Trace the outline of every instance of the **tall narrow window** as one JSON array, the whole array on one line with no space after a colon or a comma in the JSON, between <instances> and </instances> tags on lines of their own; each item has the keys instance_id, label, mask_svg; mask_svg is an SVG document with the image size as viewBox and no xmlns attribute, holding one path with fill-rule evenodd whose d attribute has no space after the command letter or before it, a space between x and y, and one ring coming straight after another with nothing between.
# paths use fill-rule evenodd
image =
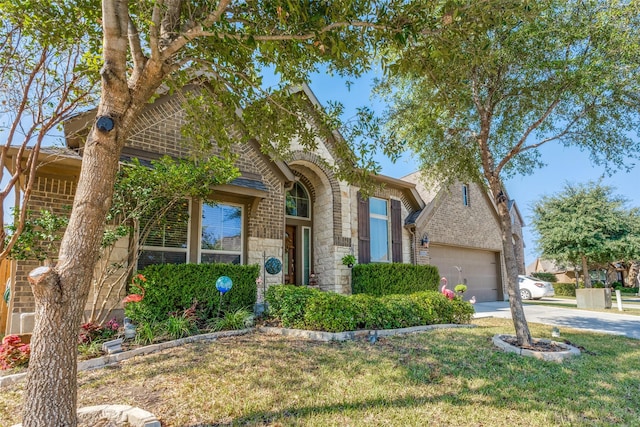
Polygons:
<instances>
[{"instance_id":1,"label":"tall narrow window","mask_svg":"<svg viewBox=\"0 0 640 427\"><path fill-rule=\"evenodd\" d=\"M286 193L286 215L288 216L306 218L310 218L310 205L308 193L304 187L298 182L296 182L291 190Z\"/></svg>"},{"instance_id":2,"label":"tall narrow window","mask_svg":"<svg viewBox=\"0 0 640 427\"><path fill-rule=\"evenodd\" d=\"M390 262L389 251L389 223L388 204L387 200L372 197L369 199L370 245L370 262Z\"/></svg>"},{"instance_id":3,"label":"tall narrow window","mask_svg":"<svg viewBox=\"0 0 640 427\"><path fill-rule=\"evenodd\" d=\"M241 206L218 203L213 206L203 204L202 209L201 237L200 258L200 263L223 263L242 264L242 223L243 211Z\"/></svg>"},{"instance_id":4,"label":"tall narrow window","mask_svg":"<svg viewBox=\"0 0 640 427\"><path fill-rule=\"evenodd\" d=\"M142 250L138 260L138 270L142 269L147 266L153 264L173 264L186 263L188 260L187 256L189 221L189 200L184 200L176 205L163 216L159 218L143 218L140 222L140 229Z\"/></svg>"},{"instance_id":5,"label":"tall narrow window","mask_svg":"<svg viewBox=\"0 0 640 427\"><path fill-rule=\"evenodd\" d=\"M303 283L301 284L307 285L309 284L309 280L311 268L311 227L302 227L303 253L303 278L302 276Z\"/></svg>"},{"instance_id":6,"label":"tall narrow window","mask_svg":"<svg viewBox=\"0 0 640 427\"><path fill-rule=\"evenodd\" d=\"M468 206L470 205L469 196L469 189L468 185L464 184L462 186L462 194L463 204L464 206Z\"/></svg>"}]
</instances>

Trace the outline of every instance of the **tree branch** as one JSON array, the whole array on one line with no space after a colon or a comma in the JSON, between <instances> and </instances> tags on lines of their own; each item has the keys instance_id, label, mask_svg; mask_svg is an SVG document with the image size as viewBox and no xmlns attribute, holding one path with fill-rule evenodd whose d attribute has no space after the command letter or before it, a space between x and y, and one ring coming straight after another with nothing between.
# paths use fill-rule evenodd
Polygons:
<instances>
[{"instance_id":1,"label":"tree branch","mask_svg":"<svg viewBox=\"0 0 640 427\"><path fill-rule=\"evenodd\" d=\"M540 126L549 116L560 102L561 101L560 97L556 97L549 105L541 116L527 128L523 135L518 142L503 158L496 169L499 171L516 155L520 152L522 147L526 140L532 132ZM563 92L564 88L560 88L559 93ZM570 123L575 123L575 120Z\"/></svg>"},{"instance_id":2,"label":"tree branch","mask_svg":"<svg viewBox=\"0 0 640 427\"><path fill-rule=\"evenodd\" d=\"M216 10L210 14L200 25L197 25L186 31L184 35L179 36L166 46L162 52L162 60L164 61L168 60L177 52L181 49L191 40L197 37L208 35L217 35L214 33L204 31L204 27L211 25L219 20L222 15L231 2L231 0L220 0Z\"/></svg>"},{"instance_id":3,"label":"tree branch","mask_svg":"<svg viewBox=\"0 0 640 427\"><path fill-rule=\"evenodd\" d=\"M142 50L140 41L139 32L131 18L129 16L128 23L128 34L129 44L132 56L133 64L133 71L129 79L130 82L135 81L141 73L146 63L147 59Z\"/></svg>"}]
</instances>

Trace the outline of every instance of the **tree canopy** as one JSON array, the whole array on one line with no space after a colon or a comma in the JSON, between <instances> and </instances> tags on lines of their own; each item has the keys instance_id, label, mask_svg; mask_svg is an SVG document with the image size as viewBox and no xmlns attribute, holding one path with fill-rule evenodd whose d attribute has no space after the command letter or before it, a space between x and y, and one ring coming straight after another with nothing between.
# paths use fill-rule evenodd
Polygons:
<instances>
[{"instance_id":1,"label":"tree canopy","mask_svg":"<svg viewBox=\"0 0 640 427\"><path fill-rule=\"evenodd\" d=\"M587 184L576 185L566 184L562 191L554 195L544 197L533 206L532 225L537 235L537 245L543 258L553 260L560 264L574 266L582 266L585 279L585 286L589 285L588 267L605 264L616 261L632 261L640 258L640 208L626 208L627 200L614 194L612 188L598 183L591 182Z\"/></svg>"},{"instance_id":2,"label":"tree canopy","mask_svg":"<svg viewBox=\"0 0 640 427\"><path fill-rule=\"evenodd\" d=\"M418 34L403 43L388 43L381 53L385 72L375 89L390 105L386 112L387 140L383 150L392 156L408 148L416 154L426 179L442 183L458 180L478 182L487 186L497 206L501 221L509 298L519 344L530 344L530 338L517 288L517 266L512 240L512 229L503 178L515 173L529 173L544 162L538 147L552 143L576 146L588 151L596 164L623 165L640 156L640 97L640 58L637 54L640 40L640 2L635 0L603 2L597 0L577 1L544 0L520 2L502 2L487 13L488 4L484 2L448 2L433 10L435 20L441 22L441 31L428 37ZM416 2L428 8L433 2Z\"/></svg>"}]
</instances>

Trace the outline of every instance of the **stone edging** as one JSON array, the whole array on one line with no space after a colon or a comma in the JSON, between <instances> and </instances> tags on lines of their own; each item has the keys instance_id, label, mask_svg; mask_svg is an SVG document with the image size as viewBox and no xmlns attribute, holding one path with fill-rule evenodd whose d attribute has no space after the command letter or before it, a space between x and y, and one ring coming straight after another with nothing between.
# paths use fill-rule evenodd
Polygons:
<instances>
[{"instance_id":1,"label":"stone edging","mask_svg":"<svg viewBox=\"0 0 640 427\"><path fill-rule=\"evenodd\" d=\"M564 359L575 356L579 356L581 352L578 348L564 343L543 339L534 339L534 341L552 343L557 345L566 349L565 351L553 352L542 352L520 348L512 345L504 341L503 337L509 337L510 335L495 334L492 339L494 345L502 350L506 352L513 352L522 356L533 357L541 360L557 362L562 362Z\"/></svg>"},{"instance_id":2,"label":"stone edging","mask_svg":"<svg viewBox=\"0 0 640 427\"><path fill-rule=\"evenodd\" d=\"M134 427L161 427L160 421L151 413L143 410L139 408L126 405L100 405L96 406L79 408L77 412L79 426L87 426L104 425L100 422L110 421L109 425L116 425ZM22 424L17 424L11 427L22 427Z\"/></svg>"},{"instance_id":3,"label":"stone edging","mask_svg":"<svg viewBox=\"0 0 640 427\"><path fill-rule=\"evenodd\" d=\"M260 332L268 334L289 336L309 339L322 342L354 340L358 338L370 337L372 336L381 337L407 334L437 329L464 328L469 328L476 327L475 325L445 324L440 324L436 325L427 325L395 329L373 330L366 330L348 331L336 333L317 331L271 327L260 327L256 329Z\"/></svg>"}]
</instances>

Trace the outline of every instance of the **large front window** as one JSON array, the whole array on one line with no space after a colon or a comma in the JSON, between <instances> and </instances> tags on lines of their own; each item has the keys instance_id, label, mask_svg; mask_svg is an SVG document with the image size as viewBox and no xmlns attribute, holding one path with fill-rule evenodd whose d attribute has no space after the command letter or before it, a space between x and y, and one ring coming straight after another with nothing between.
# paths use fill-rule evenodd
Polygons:
<instances>
[{"instance_id":1,"label":"large front window","mask_svg":"<svg viewBox=\"0 0 640 427\"><path fill-rule=\"evenodd\" d=\"M178 264L188 262L189 226L189 200L183 200L175 205L165 214L159 218L143 218L140 223L140 235L142 248L138 261L138 269L142 269L147 266L153 264Z\"/></svg>"},{"instance_id":2,"label":"large front window","mask_svg":"<svg viewBox=\"0 0 640 427\"><path fill-rule=\"evenodd\" d=\"M390 262L389 251L389 227L388 204L387 200L372 197L369 199L370 217L370 248L371 262Z\"/></svg>"},{"instance_id":3,"label":"large front window","mask_svg":"<svg viewBox=\"0 0 640 427\"><path fill-rule=\"evenodd\" d=\"M243 212L241 206L218 203L212 206L203 204L202 208L201 223L201 232L200 263L225 263L242 264L242 222Z\"/></svg>"}]
</instances>

